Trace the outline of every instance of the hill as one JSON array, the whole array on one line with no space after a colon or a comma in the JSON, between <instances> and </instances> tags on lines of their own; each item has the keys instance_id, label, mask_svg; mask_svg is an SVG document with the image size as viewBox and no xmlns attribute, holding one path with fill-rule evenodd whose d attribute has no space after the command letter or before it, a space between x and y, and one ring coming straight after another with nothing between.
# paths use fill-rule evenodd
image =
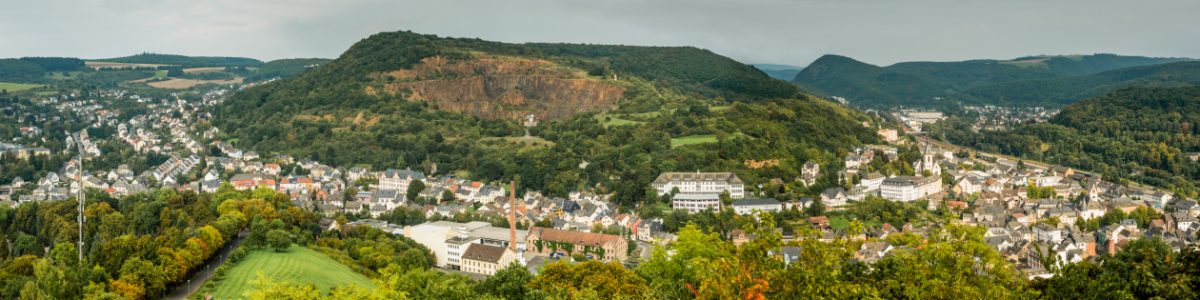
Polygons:
<instances>
[{"instance_id":1,"label":"hill","mask_svg":"<svg viewBox=\"0 0 1200 300\"><path fill-rule=\"evenodd\" d=\"M36 63L25 60L17 59L0 59L0 82L28 83L37 82L44 75L45 69Z\"/></svg>"},{"instance_id":2,"label":"hill","mask_svg":"<svg viewBox=\"0 0 1200 300\"><path fill-rule=\"evenodd\" d=\"M854 103L868 103L876 105L894 105L904 103L921 103L943 94L938 88L926 82L916 75L896 71L860 62L847 57L834 55L825 55L815 61L795 76L792 82L815 87L832 96L837 96L849 99Z\"/></svg>"},{"instance_id":3,"label":"hill","mask_svg":"<svg viewBox=\"0 0 1200 300\"><path fill-rule=\"evenodd\" d=\"M874 128L887 122L798 92L797 86L773 79L751 67L701 49L686 47L644 47L558 44L510 44L387 31L358 42L337 59L297 76L239 91L214 110L213 125L222 129L221 140L234 140L237 147L269 155L288 154L334 165L368 164L376 169L413 168L435 175L450 174L482 182L519 180L518 190L537 189L548 195L561 195L587 187L601 193L615 193L614 200L625 207L659 198L644 189L661 171L737 169L743 180L795 177L797 163L758 169L741 168L743 161L793 157L803 162L879 141ZM595 113L614 110L636 120L613 127L609 118ZM540 123L526 129L517 117L538 114ZM712 137L688 140L697 143L672 147L673 140L699 136ZM837 181L811 186L820 189Z\"/></svg>"},{"instance_id":4,"label":"hill","mask_svg":"<svg viewBox=\"0 0 1200 300\"><path fill-rule=\"evenodd\" d=\"M377 34L354 45L338 59L289 81L244 93L265 93L257 102L233 100L244 111L258 107L283 107L285 102L301 101L304 108L324 111L367 108L380 101L393 99L420 100L444 109L486 118L515 118L533 114L545 119L561 119L577 112L613 109L631 86L643 81L659 82L683 94L693 94L709 98L722 97L741 101L793 97L799 94L795 86L774 79L751 67L701 49L690 47L648 47L557 44L512 44L422 35L409 32L388 32Z\"/></svg>"},{"instance_id":5,"label":"hill","mask_svg":"<svg viewBox=\"0 0 1200 300\"><path fill-rule=\"evenodd\" d=\"M234 66L255 67L263 64L263 62L256 59L240 57L213 57L193 56L147 53L143 53L130 56L105 59L92 59L86 61L119 63L140 64L153 64L172 65L184 67L204 67L227 66Z\"/></svg>"},{"instance_id":6,"label":"hill","mask_svg":"<svg viewBox=\"0 0 1200 300\"><path fill-rule=\"evenodd\" d=\"M791 82L810 85L833 95L844 97L861 106L888 107L899 105L920 106L950 105L959 101L969 103L1010 105L1061 105L1084 98L1109 92L1126 85L1117 84L1116 88L1104 86L1114 83L1111 75L1088 77L1103 72L1148 65L1161 65L1192 60L1187 58L1155 58L1106 54L1078 56L1064 56L1024 57L1006 61L996 60L975 60L956 62L905 62L883 67L862 63L846 57L827 55L813 62L808 68L797 75ZM1099 92L1086 92L1093 89Z\"/></svg>"},{"instance_id":7,"label":"hill","mask_svg":"<svg viewBox=\"0 0 1200 300\"><path fill-rule=\"evenodd\" d=\"M971 120L952 119L929 126L931 134L937 136L943 133L950 142L986 151L1094 171L1103 174L1106 180L1126 178L1192 195L1195 180L1200 179L1200 166L1186 158L1186 153L1200 151L1200 129L1194 124L1200 124L1200 87L1149 87L1138 86L1123 88L1107 94L1082 100L1066 106L1047 123L1023 125L1008 131L991 131L975 132L970 129ZM1145 175L1133 175L1136 171Z\"/></svg>"},{"instance_id":8,"label":"hill","mask_svg":"<svg viewBox=\"0 0 1200 300\"><path fill-rule=\"evenodd\" d=\"M252 82L264 80L272 78L286 78L294 76L330 62L332 59L310 58L308 59L281 59L272 61L260 66L254 74L246 77L244 81L248 82Z\"/></svg>"},{"instance_id":9,"label":"hill","mask_svg":"<svg viewBox=\"0 0 1200 300\"><path fill-rule=\"evenodd\" d=\"M770 76L777 79L789 81L795 78L795 75L805 68L802 67L785 65L763 64L749 64L752 66L764 72Z\"/></svg>"},{"instance_id":10,"label":"hill","mask_svg":"<svg viewBox=\"0 0 1200 300\"><path fill-rule=\"evenodd\" d=\"M962 94L986 103L1009 104L1031 104L1064 105L1090 97L1099 96L1126 87L1136 85L1159 86L1183 86L1200 84L1200 62L1191 61L1121 69L1102 72L1090 75L1013 81L981 86L965 90Z\"/></svg>"}]
</instances>

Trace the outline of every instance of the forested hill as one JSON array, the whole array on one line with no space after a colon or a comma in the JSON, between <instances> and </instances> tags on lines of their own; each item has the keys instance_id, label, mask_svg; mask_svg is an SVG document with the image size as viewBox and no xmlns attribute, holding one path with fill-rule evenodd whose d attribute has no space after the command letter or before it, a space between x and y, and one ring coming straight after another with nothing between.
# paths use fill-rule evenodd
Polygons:
<instances>
[{"instance_id":1,"label":"forested hill","mask_svg":"<svg viewBox=\"0 0 1200 300\"><path fill-rule=\"evenodd\" d=\"M1026 57L1006 61L996 60L975 60L956 62L902 62L884 68L856 61L847 57L828 55L820 58L799 74L791 81L813 86L834 96L845 97L853 103L869 107L890 107L899 105L920 106L942 106L956 103L1014 105L1064 105L1083 98L1100 95L1128 85L1119 83L1147 73L1146 69L1135 69L1140 66L1165 66L1191 60L1187 58L1155 58L1106 54L1084 56ZM1149 80L1151 84L1175 84L1159 80Z\"/></svg>"},{"instance_id":2,"label":"forested hill","mask_svg":"<svg viewBox=\"0 0 1200 300\"><path fill-rule=\"evenodd\" d=\"M302 73L330 62L331 59L314 58L302 59L280 59L269 62L259 67L257 71L243 80L245 82L255 82L278 77L281 78L288 78Z\"/></svg>"},{"instance_id":3,"label":"forested hill","mask_svg":"<svg viewBox=\"0 0 1200 300\"><path fill-rule=\"evenodd\" d=\"M1040 103L1051 106L1068 104L1085 98L1103 95L1121 88L1135 85L1158 86L1184 86L1200 84L1200 61L1190 61L1113 70L1090 75L1014 81L977 87L963 91L964 98L970 98L987 103L1014 103L1035 104Z\"/></svg>"},{"instance_id":4,"label":"forested hill","mask_svg":"<svg viewBox=\"0 0 1200 300\"><path fill-rule=\"evenodd\" d=\"M122 63L155 64L175 65L189 67L241 66L248 67L256 67L264 63L258 59L239 57L213 57L191 56L164 54L145 53L123 57L104 59L91 59L87 61Z\"/></svg>"},{"instance_id":5,"label":"forested hill","mask_svg":"<svg viewBox=\"0 0 1200 300\"><path fill-rule=\"evenodd\" d=\"M363 40L333 61L293 77L238 91L215 110L212 125L221 128L220 139L267 156L286 154L339 166L369 165L375 169L410 168L434 175L451 174L482 182L517 180L519 193L526 189L564 196L571 190L590 190L609 195L623 207L662 200L645 189L661 171L736 171L746 182L763 182L770 178L794 178L805 161L818 161L832 168L844 165L837 153L843 154L868 143L878 143L877 126L894 126L878 118L797 92L797 86L770 78L754 68L704 50L688 47L647 47L552 44L511 44L387 31ZM752 169L743 164L747 160L782 160L781 165ZM541 116L538 124L527 129L516 119L527 112ZM817 192L840 183L835 178L810 186Z\"/></svg>"},{"instance_id":6,"label":"forested hill","mask_svg":"<svg viewBox=\"0 0 1200 300\"><path fill-rule=\"evenodd\" d=\"M1100 96L1082 100L1064 107L1061 113L1047 123L1023 125L1007 131L989 131L975 132L969 127L975 120L950 119L929 126L932 136L944 135L950 142L986 151L1094 171L1103 174L1105 179L1128 179L1165 188L1189 197L1195 197L1195 183L1200 177L1200 165L1186 158L1187 153L1200 151L1200 103L1200 87L1150 87L1137 86L1125 88Z\"/></svg>"},{"instance_id":7,"label":"forested hill","mask_svg":"<svg viewBox=\"0 0 1200 300\"><path fill-rule=\"evenodd\" d=\"M845 97L855 103L890 104L902 103L901 101L917 101L941 95L940 90L915 75L891 70L868 64L847 57L835 55L825 55L815 61L803 70L797 74L793 82L813 86L832 96Z\"/></svg>"},{"instance_id":8,"label":"forested hill","mask_svg":"<svg viewBox=\"0 0 1200 300\"><path fill-rule=\"evenodd\" d=\"M405 32L383 32L358 42L337 59L311 71L284 81L239 93L230 99L232 117L262 120L287 107L285 123L292 115L319 112L367 109L381 102L420 100L445 109L487 118L518 118L532 113L543 119L558 119L583 111L613 109L624 99L633 98L625 92L643 86L656 95L667 93L740 101L760 101L773 98L801 98L797 86L770 77L754 68L708 51L692 47L648 47L564 44L512 44L462 38L451 38Z\"/></svg>"}]
</instances>

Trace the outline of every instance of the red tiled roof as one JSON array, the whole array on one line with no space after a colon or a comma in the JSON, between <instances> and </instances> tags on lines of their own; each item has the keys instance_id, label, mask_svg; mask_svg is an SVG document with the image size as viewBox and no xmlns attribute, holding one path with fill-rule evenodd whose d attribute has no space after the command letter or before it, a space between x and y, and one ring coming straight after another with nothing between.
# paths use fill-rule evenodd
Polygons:
<instances>
[{"instance_id":1,"label":"red tiled roof","mask_svg":"<svg viewBox=\"0 0 1200 300\"><path fill-rule=\"evenodd\" d=\"M556 241L579 245L590 246L600 246L606 242L612 243L615 247L623 239L620 236L586 232L568 231L537 227L533 227L530 231L531 234L535 234L542 240Z\"/></svg>"}]
</instances>

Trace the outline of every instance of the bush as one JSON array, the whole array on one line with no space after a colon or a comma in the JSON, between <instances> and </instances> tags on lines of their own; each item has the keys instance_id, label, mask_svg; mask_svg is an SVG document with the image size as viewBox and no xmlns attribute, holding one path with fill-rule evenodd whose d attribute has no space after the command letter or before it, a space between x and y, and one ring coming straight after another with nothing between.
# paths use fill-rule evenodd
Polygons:
<instances>
[{"instance_id":1,"label":"bush","mask_svg":"<svg viewBox=\"0 0 1200 300\"><path fill-rule=\"evenodd\" d=\"M239 247L233 251L230 255L229 260L230 262L235 263L239 262L245 258L247 254L247 252L244 247Z\"/></svg>"}]
</instances>

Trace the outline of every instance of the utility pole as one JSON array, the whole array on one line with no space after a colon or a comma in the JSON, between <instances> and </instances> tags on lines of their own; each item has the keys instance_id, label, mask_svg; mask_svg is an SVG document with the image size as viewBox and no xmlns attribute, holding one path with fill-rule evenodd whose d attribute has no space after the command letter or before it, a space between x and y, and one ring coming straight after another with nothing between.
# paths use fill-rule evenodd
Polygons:
<instances>
[{"instance_id":1,"label":"utility pole","mask_svg":"<svg viewBox=\"0 0 1200 300\"><path fill-rule=\"evenodd\" d=\"M76 139L76 145L79 150L79 167L76 174L76 182L79 182L79 191L76 197L79 202L79 216L76 221L79 223L79 244L77 247L79 251L79 263L83 263L83 223L89 219L83 215L84 205L84 198L86 189L83 185L83 140L79 140L79 136L83 134L77 134Z\"/></svg>"},{"instance_id":2,"label":"utility pole","mask_svg":"<svg viewBox=\"0 0 1200 300\"><path fill-rule=\"evenodd\" d=\"M78 215L77 222L79 226L79 239L77 249L78 250L79 262L82 263L83 254L82 256L84 241L84 232L83 225L86 220L84 213L85 197L85 188L82 180L83 164L83 152L82 141L77 141L76 144L79 150L79 165L78 172L76 176L76 182L79 182L80 189L77 196L78 204Z\"/></svg>"}]
</instances>

